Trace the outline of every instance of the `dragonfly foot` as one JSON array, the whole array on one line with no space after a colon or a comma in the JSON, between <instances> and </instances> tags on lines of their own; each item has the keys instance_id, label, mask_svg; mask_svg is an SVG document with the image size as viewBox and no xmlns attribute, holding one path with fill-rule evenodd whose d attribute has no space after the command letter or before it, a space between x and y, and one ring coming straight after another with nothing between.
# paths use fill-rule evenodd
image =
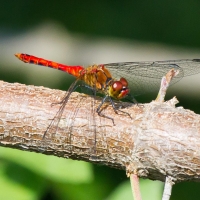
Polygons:
<instances>
[{"instance_id":1,"label":"dragonfly foot","mask_svg":"<svg viewBox=\"0 0 200 200\"><path fill-rule=\"evenodd\" d=\"M114 126L115 126L114 119L113 118L108 116L101 113L103 111L101 110L96 112L99 113L97 114L101 117L103 117L111 120L112 121ZM118 113L116 112L115 112L116 114Z\"/></svg>"}]
</instances>

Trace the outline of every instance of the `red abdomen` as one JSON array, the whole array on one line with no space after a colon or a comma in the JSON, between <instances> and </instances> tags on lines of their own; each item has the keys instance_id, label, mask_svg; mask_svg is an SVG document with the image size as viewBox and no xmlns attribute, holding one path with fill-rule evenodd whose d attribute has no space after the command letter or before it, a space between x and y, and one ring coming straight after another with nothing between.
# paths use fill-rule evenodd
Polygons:
<instances>
[{"instance_id":1,"label":"red abdomen","mask_svg":"<svg viewBox=\"0 0 200 200\"><path fill-rule=\"evenodd\" d=\"M58 63L52 61L46 60L45 59L36 57L28 54L19 53L14 55L22 61L26 63L34 64L38 65L45 66L56 69L67 72L68 73L76 77L79 77L82 70L84 70L84 67L82 66L70 66Z\"/></svg>"}]
</instances>

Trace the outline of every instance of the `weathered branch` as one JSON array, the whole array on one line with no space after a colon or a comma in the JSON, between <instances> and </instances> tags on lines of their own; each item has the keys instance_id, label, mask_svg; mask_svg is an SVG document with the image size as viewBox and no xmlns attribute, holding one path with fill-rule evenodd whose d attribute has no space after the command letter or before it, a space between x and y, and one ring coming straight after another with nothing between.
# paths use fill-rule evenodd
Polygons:
<instances>
[{"instance_id":1,"label":"weathered branch","mask_svg":"<svg viewBox=\"0 0 200 200\"><path fill-rule=\"evenodd\" d=\"M101 99L95 99L83 94L73 93L70 98L63 113L57 132L48 132L44 140L43 134L59 109L60 105L51 106L51 103L60 102L65 93L61 91L40 87L28 86L20 84L12 84L0 81L0 145L24 150L37 152L75 159L84 160L89 162L98 163L127 170L127 174L136 174L141 177L157 180L165 181L166 176L172 177L173 182L185 181L189 180L194 181L200 181L200 116L191 111L179 107L175 108L176 101L172 100L164 103L154 102L142 105L135 105L123 103L126 108L122 110L131 114L131 118L123 113L115 114L112 107L108 105L103 113L115 119L115 127L111 120L98 116L95 110L99 104Z\"/></svg>"}]
</instances>

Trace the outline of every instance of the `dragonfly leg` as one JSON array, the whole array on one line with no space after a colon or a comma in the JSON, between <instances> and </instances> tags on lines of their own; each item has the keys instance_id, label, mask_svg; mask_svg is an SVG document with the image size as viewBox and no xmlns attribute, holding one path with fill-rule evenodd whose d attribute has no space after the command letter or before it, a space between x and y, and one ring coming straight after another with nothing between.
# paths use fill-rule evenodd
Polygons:
<instances>
[{"instance_id":1,"label":"dragonfly leg","mask_svg":"<svg viewBox=\"0 0 200 200\"><path fill-rule=\"evenodd\" d=\"M117 113L118 115L117 111L121 112L127 115L132 119L131 115L129 113L116 108L112 99L111 98L110 96L110 101L113 108L116 114Z\"/></svg>"},{"instance_id":2,"label":"dragonfly leg","mask_svg":"<svg viewBox=\"0 0 200 200\"><path fill-rule=\"evenodd\" d=\"M72 92L74 92L78 87L82 87L85 86L80 84L78 85L72 84L66 93L66 94L62 99L60 102L57 102L51 103L51 106L53 106L58 104L62 104L66 101L66 97L68 97L68 99ZM77 82L76 80L75 84Z\"/></svg>"},{"instance_id":3,"label":"dragonfly leg","mask_svg":"<svg viewBox=\"0 0 200 200\"><path fill-rule=\"evenodd\" d=\"M107 98L111 98L109 96L105 96L102 101L100 105L98 107L96 111L97 112L99 116L104 117L108 119L112 120L113 124L114 125L115 125L114 120L114 119L101 113L102 111L101 106L102 108L102 106L106 100ZM115 113L117 113L116 109L114 109ZM112 106L113 108L113 104L111 101Z\"/></svg>"},{"instance_id":4,"label":"dragonfly leg","mask_svg":"<svg viewBox=\"0 0 200 200\"><path fill-rule=\"evenodd\" d=\"M138 103L136 99L135 100L134 96L129 93L127 96L129 98L124 98L126 99L132 103L138 105Z\"/></svg>"},{"instance_id":5,"label":"dragonfly leg","mask_svg":"<svg viewBox=\"0 0 200 200\"><path fill-rule=\"evenodd\" d=\"M127 97L130 97L125 99L136 105L139 107L144 107L144 105L137 102L137 100L132 96L134 95L128 94Z\"/></svg>"},{"instance_id":6,"label":"dragonfly leg","mask_svg":"<svg viewBox=\"0 0 200 200\"><path fill-rule=\"evenodd\" d=\"M112 99L110 96L105 96L101 103L98 107L96 111L97 112L99 116L104 117L108 119L112 120L113 124L114 125L115 125L114 120L113 118L101 113L102 111L102 109L101 108L104 103L108 97L109 99L109 100L112 106L115 113L118 114L118 111L123 113L127 115L132 119L131 115L129 113L116 108Z\"/></svg>"}]
</instances>

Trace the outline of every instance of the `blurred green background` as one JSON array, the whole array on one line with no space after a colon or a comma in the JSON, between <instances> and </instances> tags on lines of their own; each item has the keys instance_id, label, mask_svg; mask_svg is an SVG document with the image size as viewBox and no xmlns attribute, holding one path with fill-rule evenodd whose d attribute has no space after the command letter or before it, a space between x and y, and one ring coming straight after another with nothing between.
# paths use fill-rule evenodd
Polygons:
<instances>
[{"instance_id":1,"label":"blurred green background","mask_svg":"<svg viewBox=\"0 0 200 200\"><path fill-rule=\"evenodd\" d=\"M200 1L189 0L175 1L118 1L106 0L80 1L76 0L56 1L19 0L15 1L1 1L0 24L0 79L5 81L44 86L52 88L67 90L73 79L64 73L58 71L31 65L25 65L14 58L13 54L19 52L31 54L62 63L86 65L100 63L131 61L160 60L195 58L200 58ZM39 200L68 199L72 200L103 199L109 200L132 199L130 184L124 171L113 169L84 162L68 160L59 158L5 148L0 148L0 199ZM180 101L179 105L200 113L199 103L200 95L198 84L200 84L199 75L183 79L168 92L167 100L176 95ZM200 199L199 183L182 183L174 186L171 200ZM158 181L141 180L142 195L144 200L149 199L158 200L162 197L163 184ZM148 102L155 98L155 94L143 97L139 97L139 101Z\"/></svg>"}]
</instances>

